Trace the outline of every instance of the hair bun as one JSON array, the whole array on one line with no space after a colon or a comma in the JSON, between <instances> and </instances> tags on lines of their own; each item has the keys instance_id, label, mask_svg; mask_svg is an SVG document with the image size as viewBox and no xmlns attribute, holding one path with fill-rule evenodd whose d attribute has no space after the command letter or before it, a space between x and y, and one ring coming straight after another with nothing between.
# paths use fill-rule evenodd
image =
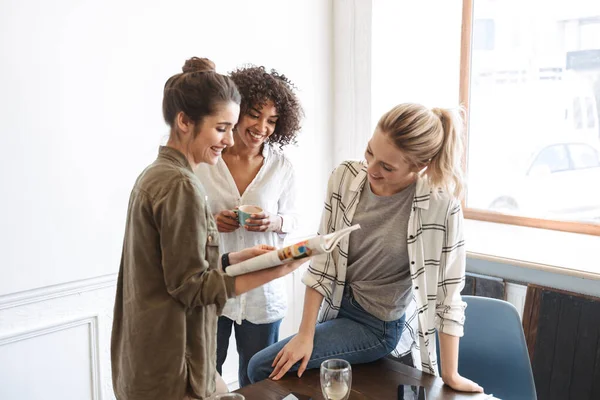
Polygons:
<instances>
[{"instance_id":1,"label":"hair bun","mask_svg":"<svg viewBox=\"0 0 600 400\"><path fill-rule=\"evenodd\" d=\"M215 64L210 59L204 58L192 57L186 61L182 69L183 73L200 72L215 72Z\"/></svg>"}]
</instances>

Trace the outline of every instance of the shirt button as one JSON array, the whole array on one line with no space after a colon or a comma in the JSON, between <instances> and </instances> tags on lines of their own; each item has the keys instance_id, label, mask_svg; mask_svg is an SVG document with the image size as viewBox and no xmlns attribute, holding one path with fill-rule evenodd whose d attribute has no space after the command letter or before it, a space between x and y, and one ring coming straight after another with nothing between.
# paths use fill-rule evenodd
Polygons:
<instances>
[{"instance_id":1,"label":"shirt button","mask_svg":"<svg viewBox=\"0 0 600 400\"><path fill-rule=\"evenodd\" d=\"M416 263L414 261L410 261L412 262L410 263L414 265Z\"/></svg>"},{"instance_id":2,"label":"shirt button","mask_svg":"<svg viewBox=\"0 0 600 400\"><path fill-rule=\"evenodd\" d=\"M411 235L410 234L409 239L413 239L414 237L415 236Z\"/></svg>"},{"instance_id":3,"label":"shirt button","mask_svg":"<svg viewBox=\"0 0 600 400\"><path fill-rule=\"evenodd\" d=\"M417 286L415 286L415 289L418 290L420 288Z\"/></svg>"}]
</instances>

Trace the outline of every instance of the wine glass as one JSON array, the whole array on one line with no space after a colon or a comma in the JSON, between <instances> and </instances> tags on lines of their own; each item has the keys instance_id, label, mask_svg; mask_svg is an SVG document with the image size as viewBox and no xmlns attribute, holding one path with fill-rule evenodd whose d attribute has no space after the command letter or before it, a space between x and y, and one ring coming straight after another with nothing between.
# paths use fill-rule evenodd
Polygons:
<instances>
[{"instance_id":1,"label":"wine glass","mask_svg":"<svg viewBox=\"0 0 600 400\"><path fill-rule=\"evenodd\" d=\"M351 366L347 361L339 359L332 359L322 362L320 369L320 378L322 393L326 400L347 400L350 394L352 379L352 373Z\"/></svg>"}]
</instances>

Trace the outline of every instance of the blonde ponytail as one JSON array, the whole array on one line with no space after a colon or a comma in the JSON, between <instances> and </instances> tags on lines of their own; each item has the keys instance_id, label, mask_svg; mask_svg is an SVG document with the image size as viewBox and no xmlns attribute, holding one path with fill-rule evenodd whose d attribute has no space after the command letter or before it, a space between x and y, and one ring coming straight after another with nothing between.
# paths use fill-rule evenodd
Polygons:
<instances>
[{"instance_id":1,"label":"blonde ponytail","mask_svg":"<svg viewBox=\"0 0 600 400\"><path fill-rule=\"evenodd\" d=\"M458 113L447 109L439 108L429 109L419 104L405 103L397 106L382 116L377 127L380 131L388 135L409 161L418 169L424 169L423 174L432 188L435 195L439 189L461 200L464 189L462 167L463 148L462 143L462 118Z\"/></svg>"},{"instance_id":2,"label":"blonde ponytail","mask_svg":"<svg viewBox=\"0 0 600 400\"><path fill-rule=\"evenodd\" d=\"M462 135L463 119L459 113L448 109L440 108L435 108L431 111L440 119L443 130L443 140L441 148L438 152L431 160L427 168L427 175L431 185L434 187L440 187L449 193L453 194L456 198L461 199L463 194L464 188L463 170L462 161L464 156Z\"/></svg>"}]
</instances>

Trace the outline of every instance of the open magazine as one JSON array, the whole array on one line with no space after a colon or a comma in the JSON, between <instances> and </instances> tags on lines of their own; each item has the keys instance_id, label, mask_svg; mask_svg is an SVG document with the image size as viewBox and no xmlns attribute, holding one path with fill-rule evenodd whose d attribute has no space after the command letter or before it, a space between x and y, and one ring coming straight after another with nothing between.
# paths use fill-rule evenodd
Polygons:
<instances>
[{"instance_id":1,"label":"open magazine","mask_svg":"<svg viewBox=\"0 0 600 400\"><path fill-rule=\"evenodd\" d=\"M226 273L231 276L235 276L280 265L295 260L317 255L331 252L343 237L360 228L359 223L352 226L326 235L318 235L308 239L286 247L278 249L227 267Z\"/></svg>"}]
</instances>

